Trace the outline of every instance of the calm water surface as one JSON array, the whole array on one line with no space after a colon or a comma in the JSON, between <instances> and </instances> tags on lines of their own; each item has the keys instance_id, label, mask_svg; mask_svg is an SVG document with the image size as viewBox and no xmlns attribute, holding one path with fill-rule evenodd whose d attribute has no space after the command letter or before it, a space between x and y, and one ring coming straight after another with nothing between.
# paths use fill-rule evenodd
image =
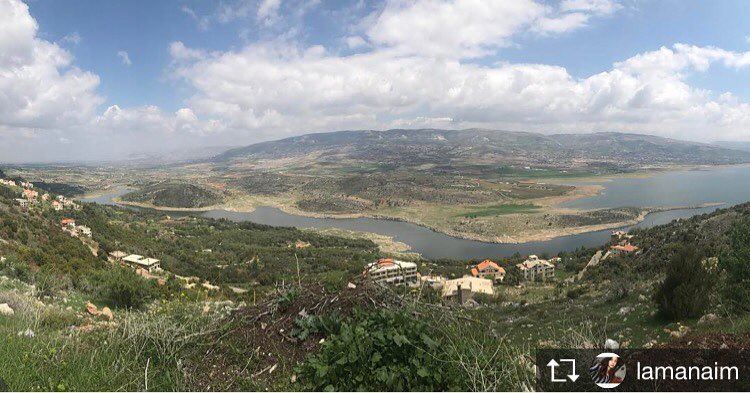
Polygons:
<instances>
[{"instance_id":1,"label":"calm water surface","mask_svg":"<svg viewBox=\"0 0 750 393\"><path fill-rule=\"evenodd\" d=\"M561 251L569 251L584 246L599 246L607 241L612 230L600 231L561 237L546 241L511 244L495 244L456 238L410 223L370 218L340 219L311 218L289 214L273 207L260 207L249 213L214 210L194 214L212 218L223 218L234 221L248 221L277 226L291 226L303 228L337 228L356 231L369 232L390 236L396 240L407 244L415 251L427 258L448 258L463 259L494 258L510 256L517 252L521 254L540 254L545 252L553 255ZM621 178L603 182L592 182L605 186L603 192L596 196L569 202L563 206L585 209L630 206L647 207L670 206L692 206L704 203L723 202L732 205L750 200L750 166L666 172L646 178ZM634 227L648 227L667 223L675 219L711 212L719 207L677 210L649 214L646 219ZM112 199L126 192L121 190L115 193L82 200L104 204L113 204Z\"/></svg>"}]
</instances>

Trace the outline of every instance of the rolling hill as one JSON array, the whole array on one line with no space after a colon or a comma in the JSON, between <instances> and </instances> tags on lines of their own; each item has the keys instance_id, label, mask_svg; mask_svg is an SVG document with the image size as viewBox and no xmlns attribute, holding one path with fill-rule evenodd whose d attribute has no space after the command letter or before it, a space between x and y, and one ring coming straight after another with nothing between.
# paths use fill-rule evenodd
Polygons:
<instances>
[{"instance_id":1,"label":"rolling hill","mask_svg":"<svg viewBox=\"0 0 750 393\"><path fill-rule=\"evenodd\" d=\"M220 203L224 200L222 195L215 191L191 184L166 181L149 185L140 190L131 192L122 197L123 200L129 202L148 203L160 207L193 208L200 208Z\"/></svg>"},{"instance_id":2,"label":"rolling hill","mask_svg":"<svg viewBox=\"0 0 750 393\"><path fill-rule=\"evenodd\" d=\"M477 129L459 130L442 130L432 129L410 130L395 129L386 131L345 131L311 134L255 144L230 150L214 157L212 161L218 163L295 158L317 162L341 162L345 160L363 163L385 163L401 167L428 164L446 165L453 164L527 165L560 168L583 168L614 167L620 169L634 169L651 166L736 164L750 162L750 152L731 149L713 145L669 139L648 135L617 133L569 134L556 134L548 135L526 132L513 132Z\"/></svg>"}]
</instances>

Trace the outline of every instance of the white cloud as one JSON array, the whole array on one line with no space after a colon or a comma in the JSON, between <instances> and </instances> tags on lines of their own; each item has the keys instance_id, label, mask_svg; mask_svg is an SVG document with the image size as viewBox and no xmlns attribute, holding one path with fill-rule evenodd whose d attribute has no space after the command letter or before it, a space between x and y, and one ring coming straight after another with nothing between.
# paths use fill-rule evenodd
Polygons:
<instances>
[{"instance_id":1,"label":"white cloud","mask_svg":"<svg viewBox=\"0 0 750 393\"><path fill-rule=\"evenodd\" d=\"M719 66L745 70L750 64L750 52L733 52L718 48L678 44L642 53L613 64L608 70L582 78L573 77L565 68L553 65L498 62L490 65L470 60L489 54L497 55L520 34L559 34L584 27L595 18L613 14L621 8L616 2L572 0L551 5L527 0L496 2L473 0L441 0L389 1L382 10L336 41L359 53L345 56L319 45L302 45L283 38L257 42L235 50L214 52L189 47L177 40L168 47L172 61L166 71L193 92L174 113L154 106L124 108L109 102L107 110L96 109L104 100L96 94L99 77L74 67L71 53L37 36L37 27L26 6L16 0L0 0L0 156L11 157L33 151L115 158L135 152L155 151L206 144L239 144L309 132L343 129L382 129L394 127L480 127L517 130L583 132L607 130L641 132L697 140L750 138L750 105L730 92L713 92L690 85L690 76ZM248 16L259 16L258 1L232 4L252 11ZM62 152L55 151L63 140L68 142Z\"/></svg>"},{"instance_id":2,"label":"white cloud","mask_svg":"<svg viewBox=\"0 0 750 393\"><path fill-rule=\"evenodd\" d=\"M203 31L207 30L210 25L210 18L207 16L198 15L193 9L186 5L182 5L180 9L184 13L193 19L197 24L199 29Z\"/></svg>"},{"instance_id":3,"label":"white cloud","mask_svg":"<svg viewBox=\"0 0 750 393\"><path fill-rule=\"evenodd\" d=\"M609 15L623 8L623 7L618 1L608 0L563 0L560 4L559 9L564 12L573 11L582 11L591 12L600 15Z\"/></svg>"},{"instance_id":4,"label":"white cloud","mask_svg":"<svg viewBox=\"0 0 750 393\"><path fill-rule=\"evenodd\" d=\"M370 16L366 32L371 42L393 49L401 53L434 56L445 56L457 58L478 57L493 53L497 49L511 45L513 36L527 30L543 34L567 32L585 26L591 17L611 14L623 7L611 0L568 0L561 3L559 9L533 0L496 1L474 0L419 0L413 1L389 0L379 14Z\"/></svg>"},{"instance_id":5,"label":"white cloud","mask_svg":"<svg viewBox=\"0 0 750 393\"><path fill-rule=\"evenodd\" d=\"M351 49L355 49L364 47L368 46L368 44L365 39L360 36L349 36L345 38L345 42L348 48Z\"/></svg>"},{"instance_id":6,"label":"white cloud","mask_svg":"<svg viewBox=\"0 0 750 393\"><path fill-rule=\"evenodd\" d=\"M69 43L76 45L77 45L81 42L82 38L81 37L77 32L73 32L73 33L65 35L60 41L62 42Z\"/></svg>"},{"instance_id":7,"label":"white cloud","mask_svg":"<svg viewBox=\"0 0 750 393\"><path fill-rule=\"evenodd\" d=\"M66 51L55 44L40 39L36 36L38 28L36 22L30 15L27 7L23 2L12 0L0 0L0 134L13 130L34 129L42 130L63 126L72 126L84 123L93 114L96 106L103 101L95 92L100 79L95 75L72 66L72 56Z\"/></svg>"},{"instance_id":8,"label":"white cloud","mask_svg":"<svg viewBox=\"0 0 750 393\"><path fill-rule=\"evenodd\" d=\"M246 130L260 138L278 137L302 132L360 128L379 129L405 125L449 124L455 127L480 127L544 131L553 130L579 132L614 130L644 132L695 139L709 139L747 134L750 129L750 106L729 96L714 97L710 92L687 85L688 74L706 71L711 64L733 67L747 67L750 54L680 44L638 55L614 65L610 70L581 79L574 78L562 67L537 64L504 64L484 66L442 58L397 55L389 51L378 51L348 56L337 56L290 46L252 45L239 52L229 52L181 67L178 73L198 92L187 102L199 116L222 119L228 128Z\"/></svg>"},{"instance_id":9,"label":"white cloud","mask_svg":"<svg viewBox=\"0 0 750 393\"><path fill-rule=\"evenodd\" d=\"M542 34L563 33L577 29L584 25L588 22L590 15L588 14L577 12L569 13L554 18L545 17L539 18L532 29Z\"/></svg>"},{"instance_id":10,"label":"white cloud","mask_svg":"<svg viewBox=\"0 0 750 393\"><path fill-rule=\"evenodd\" d=\"M127 51L121 50L117 52L117 56L120 58L123 63L124 64L128 66L132 65L132 62Z\"/></svg>"},{"instance_id":11,"label":"white cloud","mask_svg":"<svg viewBox=\"0 0 750 393\"><path fill-rule=\"evenodd\" d=\"M170 55L174 61L182 62L183 61L191 61L203 59L206 55L205 51L188 48L180 41L170 43L169 50Z\"/></svg>"},{"instance_id":12,"label":"white cloud","mask_svg":"<svg viewBox=\"0 0 750 393\"><path fill-rule=\"evenodd\" d=\"M0 0L0 162L15 161L51 161L55 160L121 158L135 151L158 151L167 146L179 147L200 144L201 139L222 130L222 123L217 121L202 121L187 107L172 113L166 113L156 107L122 108L114 105L99 115L98 108L105 100L98 95L99 76L73 66L73 56L58 45L39 38L37 34L38 27L25 4L17 0ZM183 56L195 60L188 50ZM177 50L173 54L178 55L181 51Z\"/></svg>"},{"instance_id":13,"label":"white cloud","mask_svg":"<svg viewBox=\"0 0 750 393\"><path fill-rule=\"evenodd\" d=\"M281 5L281 0L262 0L258 8L257 15L257 19L261 21L267 25L273 24L279 17L278 12Z\"/></svg>"}]
</instances>

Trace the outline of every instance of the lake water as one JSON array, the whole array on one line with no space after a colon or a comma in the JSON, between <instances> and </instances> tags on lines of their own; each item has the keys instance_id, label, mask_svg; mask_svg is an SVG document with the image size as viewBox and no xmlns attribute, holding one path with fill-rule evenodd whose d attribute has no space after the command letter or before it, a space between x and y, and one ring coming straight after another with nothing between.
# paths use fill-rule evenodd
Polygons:
<instances>
[{"instance_id":1,"label":"lake water","mask_svg":"<svg viewBox=\"0 0 750 393\"><path fill-rule=\"evenodd\" d=\"M408 244L412 250L432 259L438 258L471 259L507 257L517 252L523 255L547 253L553 255L561 251L569 251L584 246L590 247L602 245L608 240L611 230L607 230L560 237L553 240L515 244L496 244L455 238L411 223L369 218L339 219L311 218L289 214L273 207L260 207L250 213L213 210L194 214L212 218L223 218L234 221L248 221L277 226L292 226L302 228L334 228L375 233L390 236L396 240ZM724 202L730 205L750 200L750 166L717 168L697 171L679 171L667 172L644 178L619 178L609 181L592 183L601 184L606 188L599 195L566 203L564 206L580 208L601 208L627 206L651 207L666 206L693 206L705 203ZM637 227L648 227L667 223L675 219L711 212L719 207L677 210L649 214ZM112 198L121 195L123 191L82 200L113 205ZM182 214L186 213L164 212L170 214Z\"/></svg>"}]
</instances>

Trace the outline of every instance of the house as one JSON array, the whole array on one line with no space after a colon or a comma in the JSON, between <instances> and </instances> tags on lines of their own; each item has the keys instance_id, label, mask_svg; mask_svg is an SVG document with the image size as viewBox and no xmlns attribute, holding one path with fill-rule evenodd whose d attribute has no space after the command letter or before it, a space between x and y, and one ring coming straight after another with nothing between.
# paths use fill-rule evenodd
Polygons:
<instances>
[{"instance_id":1,"label":"house","mask_svg":"<svg viewBox=\"0 0 750 393\"><path fill-rule=\"evenodd\" d=\"M445 277L434 275L428 275L424 276L420 276L420 282L424 285L434 289L442 289L444 286L446 281Z\"/></svg>"},{"instance_id":2,"label":"house","mask_svg":"<svg viewBox=\"0 0 750 393\"><path fill-rule=\"evenodd\" d=\"M122 261L123 258L128 255L128 254L122 251L114 251L109 253L109 254L114 260L118 261Z\"/></svg>"},{"instance_id":3,"label":"house","mask_svg":"<svg viewBox=\"0 0 750 393\"><path fill-rule=\"evenodd\" d=\"M611 235L611 240L613 243L623 245L628 243L633 237L634 236L627 233L628 232L620 231L613 231Z\"/></svg>"},{"instance_id":4,"label":"house","mask_svg":"<svg viewBox=\"0 0 750 393\"><path fill-rule=\"evenodd\" d=\"M92 237L92 232L90 228L86 226L81 225L76 227L76 230L81 234L88 237Z\"/></svg>"},{"instance_id":5,"label":"house","mask_svg":"<svg viewBox=\"0 0 750 393\"><path fill-rule=\"evenodd\" d=\"M501 267L493 261L486 259L471 269L471 275L474 277L478 277L490 279L496 282L502 282L504 279L506 273L505 269Z\"/></svg>"},{"instance_id":6,"label":"house","mask_svg":"<svg viewBox=\"0 0 750 393\"><path fill-rule=\"evenodd\" d=\"M67 208L71 208L75 210L80 210L80 205L77 204L71 200L67 199L66 199L62 202L63 204L63 206Z\"/></svg>"},{"instance_id":7,"label":"house","mask_svg":"<svg viewBox=\"0 0 750 393\"><path fill-rule=\"evenodd\" d=\"M442 296L445 298L453 298L463 305L467 304L472 299L474 295L479 293L489 295L494 295L493 282L491 279L480 278L478 277L466 276L458 279L446 280L442 290Z\"/></svg>"},{"instance_id":8,"label":"house","mask_svg":"<svg viewBox=\"0 0 750 393\"><path fill-rule=\"evenodd\" d=\"M0 184L2 184L8 186L16 186L16 185L15 181L11 180L0 179Z\"/></svg>"},{"instance_id":9,"label":"house","mask_svg":"<svg viewBox=\"0 0 750 393\"><path fill-rule=\"evenodd\" d=\"M24 189L23 192L23 196L27 199L29 200L34 199L38 197L38 192L30 189Z\"/></svg>"},{"instance_id":10,"label":"house","mask_svg":"<svg viewBox=\"0 0 750 393\"><path fill-rule=\"evenodd\" d=\"M404 285L413 286L418 284L417 267L416 263L400 261L389 258L383 258L366 266L363 274L374 282L379 283L393 285Z\"/></svg>"},{"instance_id":11,"label":"house","mask_svg":"<svg viewBox=\"0 0 750 393\"><path fill-rule=\"evenodd\" d=\"M52 207L55 211L59 211L63 210L63 205L59 202L55 200L55 201L52 202Z\"/></svg>"},{"instance_id":12,"label":"house","mask_svg":"<svg viewBox=\"0 0 750 393\"><path fill-rule=\"evenodd\" d=\"M41 195L41 199L44 201L48 201L50 197L51 196L47 193L45 193Z\"/></svg>"},{"instance_id":13,"label":"house","mask_svg":"<svg viewBox=\"0 0 750 393\"><path fill-rule=\"evenodd\" d=\"M639 249L638 247L628 243L627 243L623 245L615 245L610 247L610 250L613 255L617 255L628 254L636 251Z\"/></svg>"},{"instance_id":14,"label":"house","mask_svg":"<svg viewBox=\"0 0 750 393\"><path fill-rule=\"evenodd\" d=\"M61 220L61 226L70 228L74 228L76 227L76 223L74 219L66 218L65 218Z\"/></svg>"},{"instance_id":15,"label":"house","mask_svg":"<svg viewBox=\"0 0 750 393\"><path fill-rule=\"evenodd\" d=\"M25 199L16 198L15 200L18 205L23 209L27 209L29 205L29 201Z\"/></svg>"},{"instance_id":16,"label":"house","mask_svg":"<svg viewBox=\"0 0 750 393\"><path fill-rule=\"evenodd\" d=\"M135 268L141 268L145 269L150 272L160 269L160 260L151 258L146 258L140 255L132 254L122 258L122 262L123 262Z\"/></svg>"},{"instance_id":17,"label":"house","mask_svg":"<svg viewBox=\"0 0 750 393\"><path fill-rule=\"evenodd\" d=\"M555 266L547 260L541 259L535 255L530 255L523 263L515 265L521 270L524 280L529 281L533 281L540 280L544 281L553 277L554 277Z\"/></svg>"},{"instance_id":18,"label":"house","mask_svg":"<svg viewBox=\"0 0 750 393\"><path fill-rule=\"evenodd\" d=\"M34 188L34 185L30 182L22 182L24 181L20 182L20 186L24 188L30 189Z\"/></svg>"}]
</instances>

